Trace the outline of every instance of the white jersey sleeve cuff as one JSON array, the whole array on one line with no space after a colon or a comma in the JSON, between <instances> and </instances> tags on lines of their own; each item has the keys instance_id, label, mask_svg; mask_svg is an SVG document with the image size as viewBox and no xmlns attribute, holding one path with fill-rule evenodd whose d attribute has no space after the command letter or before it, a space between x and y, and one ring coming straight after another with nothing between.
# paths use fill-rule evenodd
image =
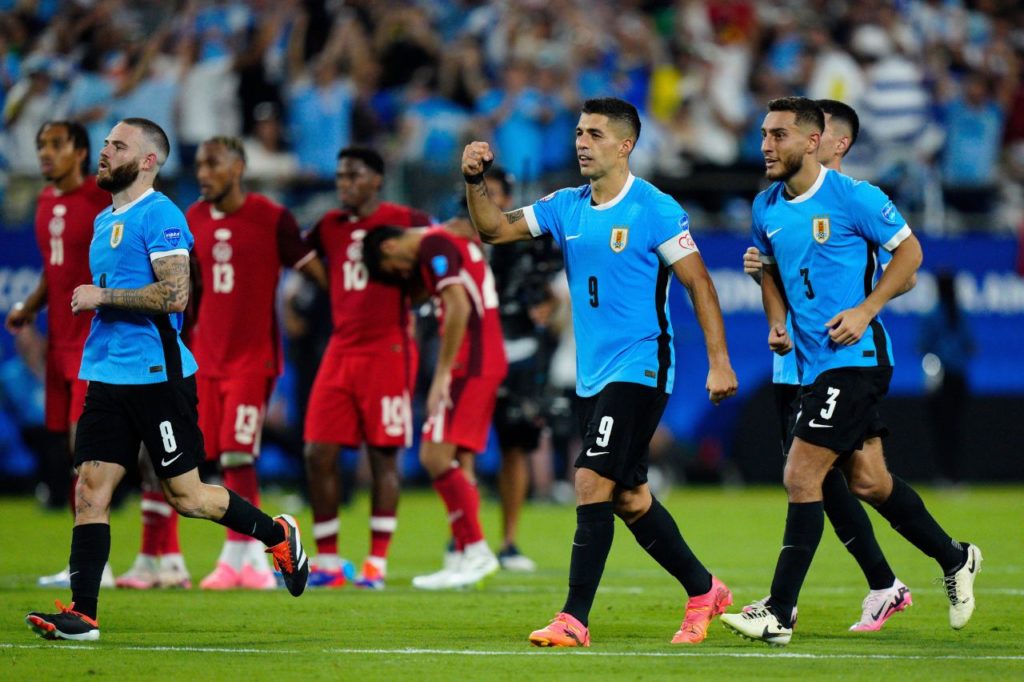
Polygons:
<instances>
[{"instance_id":1,"label":"white jersey sleeve cuff","mask_svg":"<svg viewBox=\"0 0 1024 682\"><path fill-rule=\"evenodd\" d=\"M890 240L883 245L883 248L890 252L894 250L913 233L908 225L906 223Z\"/></svg>"},{"instance_id":2,"label":"white jersey sleeve cuff","mask_svg":"<svg viewBox=\"0 0 1024 682\"><path fill-rule=\"evenodd\" d=\"M151 252L149 255L151 262L166 257L170 256L183 255L188 256L189 252L188 249L172 249L174 250Z\"/></svg>"},{"instance_id":3,"label":"white jersey sleeve cuff","mask_svg":"<svg viewBox=\"0 0 1024 682\"><path fill-rule=\"evenodd\" d=\"M662 261L669 266L691 254L700 252L688 229L684 231L659 245L657 249Z\"/></svg>"},{"instance_id":4,"label":"white jersey sleeve cuff","mask_svg":"<svg viewBox=\"0 0 1024 682\"><path fill-rule=\"evenodd\" d=\"M533 206L524 206L522 210L528 226L530 233L533 238L539 238L542 234L542 230L537 220Z\"/></svg>"}]
</instances>

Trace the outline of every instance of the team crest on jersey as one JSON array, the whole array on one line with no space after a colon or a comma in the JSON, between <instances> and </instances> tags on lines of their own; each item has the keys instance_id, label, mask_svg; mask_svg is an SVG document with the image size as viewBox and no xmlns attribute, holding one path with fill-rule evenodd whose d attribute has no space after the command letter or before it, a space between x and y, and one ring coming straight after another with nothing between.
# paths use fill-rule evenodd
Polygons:
<instances>
[{"instance_id":1,"label":"team crest on jersey","mask_svg":"<svg viewBox=\"0 0 1024 682\"><path fill-rule=\"evenodd\" d=\"M610 248L615 253L621 253L626 247L628 243L629 226L613 226L612 229L610 239Z\"/></svg>"},{"instance_id":2,"label":"team crest on jersey","mask_svg":"<svg viewBox=\"0 0 1024 682\"><path fill-rule=\"evenodd\" d=\"M118 222L113 224L110 239L110 244L111 248L117 248L122 241L124 229L124 223Z\"/></svg>"},{"instance_id":3,"label":"team crest on jersey","mask_svg":"<svg viewBox=\"0 0 1024 682\"><path fill-rule=\"evenodd\" d=\"M815 241L820 244L826 243L830 236L830 220L829 216L816 216L812 218L812 235Z\"/></svg>"}]
</instances>

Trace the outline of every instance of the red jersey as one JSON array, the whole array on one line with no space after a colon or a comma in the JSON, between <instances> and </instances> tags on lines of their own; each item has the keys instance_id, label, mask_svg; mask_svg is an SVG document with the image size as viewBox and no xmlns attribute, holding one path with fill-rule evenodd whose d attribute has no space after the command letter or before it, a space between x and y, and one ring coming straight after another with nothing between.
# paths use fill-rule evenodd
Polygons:
<instances>
[{"instance_id":1,"label":"red jersey","mask_svg":"<svg viewBox=\"0 0 1024 682\"><path fill-rule=\"evenodd\" d=\"M410 303L407 295L399 287L370 280L362 255L362 239L368 231L383 225L410 227L430 225L430 219L426 214L404 206L382 202L374 213L363 219L345 210L333 210L324 215L307 236L307 241L328 262L333 328L331 348L349 353L376 353L387 346L402 345L410 341Z\"/></svg>"},{"instance_id":2,"label":"red jersey","mask_svg":"<svg viewBox=\"0 0 1024 682\"><path fill-rule=\"evenodd\" d=\"M192 256L199 266L201 289L196 324L192 338L192 350L203 374L212 377L247 375L277 376L281 370L281 348L275 305L276 292L281 267L299 267L315 254L303 243L296 220L286 208L259 194L249 192L241 208L230 214L219 213L209 202L198 201L187 210L186 219L195 239Z\"/></svg>"},{"instance_id":3,"label":"red jersey","mask_svg":"<svg viewBox=\"0 0 1024 682\"><path fill-rule=\"evenodd\" d=\"M457 236L443 227L428 229L420 243L419 262L422 275L429 292L436 298L446 286L457 284L464 286L471 304L471 311L466 331L452 372L456 376L502 377L508 372L499 312L499 302L493 276L478 242ZM438 301L439 316L443 319L443 305Z\"/></svg>"},{"instance_id":4,"label":"red jersey","mask_svg":"<svg viewBox=\"0 0 1024 682\"><path fill-rule=\"evenodd\" d=\"M47 186L39 195L35 219L36 238L43 260L43 271L47 282L48 332L50 349L81 352L90 328L93 312L72 315L71 300L73 291L78 285L92 283L89 261L89 252L95 216L112 203L110 194L98 187L93 176L88 176L80 187L63 195L52 186Z\"/></svg>"}]
</instances>

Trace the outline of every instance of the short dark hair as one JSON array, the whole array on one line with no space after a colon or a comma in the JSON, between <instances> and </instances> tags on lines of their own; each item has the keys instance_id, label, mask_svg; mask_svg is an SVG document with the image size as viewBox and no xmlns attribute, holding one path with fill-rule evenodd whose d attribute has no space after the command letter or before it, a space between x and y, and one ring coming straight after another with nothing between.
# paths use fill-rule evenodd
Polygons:
<instances>
[{"instance_id":1,"label":"short dark hair","mask_svg":"<svg viewBox=\"0 0 1024 682\"><path fill-rule=\"evenodd\" d=\"M338 161L344 158L353 158L363 162L370 169L379 175L383 175L385 170L385 163L383 158L380 153L370 147L351 146L340 150L337 157Z\"/></svg>"},{"instance_id":2,"label":"short dark hair","mask_svg":"<svg viewBox=\"0 0 1024 682\"><path fill-rule=\"evenodd\" d=\"M203 144L216 144L221 145L241 159L244 164L247 161L243 142L241 138L234 136L214 136L203 141Z\"/></svg>"},{"instance_id":3,"label":"short dark hair","mask_svg":"<svg viewBox=\"0 0 1024 682\"><path fill-rule=\"evenodd\" d=\"M167 136L163 129L156 123L148 119L144 118L133 117L123 119L119 122L140 129L149 142L156 147L158 158L158 166L162 166L166 161L170 153L170 144Z\"/></svg>"},{"instance_id":4,"label":"short dark hair","mask_svg":"<svg viewBox=\"0 0 1024 682\"><path fill-rule=\"evenodd\" d=\"M833 120L839 120L849 127L851 132L849 145L843 155L847 154L856 141L859 133L859 118L854 108L840 101L829 99L820 99L815 102L824 113L831 116Z\"/></svg>"},{"instance_id":5,"label":"short dark hair","mask_svg":"<svg viewBox=\"0 0 1024 682\"><path fill-rule=\"evenodd\" d=\"M51 120L43 123L37 131L36 136L37 145L43 132L47 127L56 126L60 126L64 127L70 139L75 150L85 150L86 154L81 164L81 171L83 175L88 175L91 163L91 146L87 130L82 124L76 121L68 120Z\"/></svg>"},{"instance_id":6,"label":"short dark hair","mask_svg":"<svg viewBox=\"0 0 1024 682\"><path fill-rule=\"evenodd\" d=\"M818 132L824 132L824 113L815 101L804 97L791 96L771 100L768 104L768 112L791 112L795 114L795 121L798 125L809 125L816 128Z\"/></svg>"},{"instance_id":7,"label":"short dark hair","mask_svg":"<svg viewBox=\"0 0 1024 682\"><path fill-rule=\"evenodd\" d=\"M629 128L635 141L639 139L641 128L641 121L636 107L622 99L610 97L587 99L581 108L582 113L605 115L611 120L626 124Z\"/></svg>"},{"instance_id":8,"label":"short dark hair","mask_svg":"<svg viewBox=\"0 0 1024 682\"><path fill-rule=\"evenodd\" d=\"M376 281L388 283L400 283L401 280L383 271L382 264L384 255L382 245L386 241L400 237L406 232L403 228L390 225L383 225L371 229L366 233L362 241L362 252L363 262L367 269L370 278Z\"/></svg>"}]
</instances>

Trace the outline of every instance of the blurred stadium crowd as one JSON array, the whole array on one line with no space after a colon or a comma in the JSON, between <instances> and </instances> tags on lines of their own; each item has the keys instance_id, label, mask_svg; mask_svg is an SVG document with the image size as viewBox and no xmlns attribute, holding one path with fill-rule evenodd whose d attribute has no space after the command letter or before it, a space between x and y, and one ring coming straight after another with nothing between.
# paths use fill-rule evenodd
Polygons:
<instances>
[{"instance_id":1,"label":"blurred stadium crowd","mask_svg":"<svg viewBox=\"0 0 1024 682\"><path fill-rule=\"evenodd\" d=\"M1019 75L1024 45L1024 6L999 0L792 1L712 0L555 1L523 0L303 0L0 0L0 77L4 121L0 161L12 176L36 176L34 134L44 119L68 117L88 123L95 153L111 123L126 115L149 117L170 132L175 150L162 174L183 180L181 204L195 197L188 183L196 145L212 135L246 135L250 176L290 189L316 189L333 176L336 151L350 143L374 144L398 170L389 191L395 198L440 214L456 177L458 152L466 139L493 139L505 164L531 191L575 177L571 130L579 102L594 95L618 95L639 106L645 125L633 168L676 194L691 212L712 214L703 224L746 231L749 200L760 184L759 125L766 100L791 93L847 101L860 111L864 133L845 164L849 173L884 186L922 228L936 233L1016 229L1024 216L1024 88ZM292 203L303 203L312 195L301 191Z\"/></svg>"}]
</instances>

